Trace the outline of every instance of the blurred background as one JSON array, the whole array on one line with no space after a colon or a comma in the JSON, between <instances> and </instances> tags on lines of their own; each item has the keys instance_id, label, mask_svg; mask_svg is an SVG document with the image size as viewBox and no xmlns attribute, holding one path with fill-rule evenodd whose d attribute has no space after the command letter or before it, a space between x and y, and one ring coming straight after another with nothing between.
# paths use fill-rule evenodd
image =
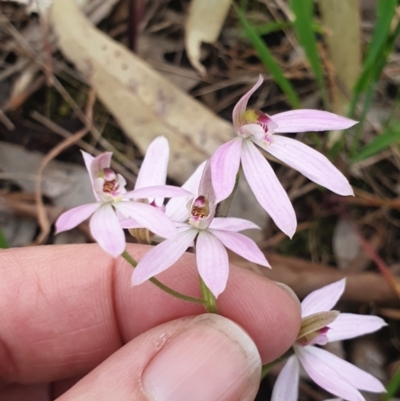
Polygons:
<instances>
[{"instance_id":1,"label":"blurred background","mask_svg":"<svg viewBox=\"0 0 400 401\"><path fill-rule=\"evenodd\" d=\"M171 149L169 182L180 186L201 162L209 157L216 148L234 135L230 118L234 105L262 74L265 82L251 99L249 106L271 114L298 108L312 108L330 111L360 121L355 127L344 132L308 133L294 136L322 152L347 176L355 191L355 197L340 197L312 183L300 174L275 160L271 163L293 202L298 219L297 233L291 241L285 237L259 207L242 181L230 215L251 219L263 227L262 233L252 234L274 268L268 272L231 254L233 262L291 286L301 299L315 289L344 277L348 277L346 290L338 309L354 313L377 314L388 320L389 326L378 333L351 341L329 344L330 350L376 376L388 386L388 393L382 396L366 394L366 400L400 400L400 304L399 265L400 247L400 90L400 8L397 0L236 0L79 0L79 9L72 0L35 0L1 1L0 6L0 247L93 242L87 223L74 230L54 236L53 222L63 210L94 200L79 148L95 155L105 151L114 152L114 168L125 177L132 189L147 145L158 135L167 136ZM305 378L300 385L300 400L323 400L330 397ZM263 381L257 401L268 400L279 367Z\"/></svg>"}]
</instances>

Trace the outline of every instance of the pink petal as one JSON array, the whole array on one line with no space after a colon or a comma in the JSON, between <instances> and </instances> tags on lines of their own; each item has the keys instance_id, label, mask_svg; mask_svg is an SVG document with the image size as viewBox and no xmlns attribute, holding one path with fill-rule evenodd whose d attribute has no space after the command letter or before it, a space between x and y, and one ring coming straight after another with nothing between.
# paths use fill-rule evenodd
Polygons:
<instances>
[{"instance_id":1,"label":"pink petal","mask_svg":"<svg viewBox=\"0 0 400 401\"><path fill-rule=\"evenodd\" d=\"M320 312L329 311L334 307L344 291L346 283L346 279L343 279L323 287L317 290L312 292L307 296L304 299L301 304L302 312L302 317L308 316L315 313Z\"/></svg>"},{"instance_id":2,"label":"pink petal","mask_svg":"<svg viewBox=\"0 0 400 401\"><path fill-rule=\"evenodd\" d=\"M240 100L238 101L233 110L232 118L235 130L237 131L242 124L241 123L240 118L242 114L246 111L248 101L253 94L261 85L263 81L263 79L261 75L260 74L257 82L246 94L242 96Z\"/></svg>"},{"instance_id":3,"label":"pink petal","mask_svg":"<svg viewBox=\"0 0 400 401\"><path fill-rule=\"evenodd\" d=\"M324 155L299 141L281 136L276 135L272 144L264 147L262 142L255 142L275 157L295 169L314 182L329 189L337 194L345 196L354 195L353 191L347 179Z\"/></svg>"},{"instance_id":4,"label":"pink petal","mask_svg":"<svg viewBox=\"0 0 400 401\"><path fill-rule=\"evenodd\" d=\"M173 221L180 222L186 221L189 217L189 212L187 208L187 205L190 199L197 198L200 181L203 174L204 168L207 162L203 162L181 187L193 194L187 197L179 197L173 198L167 203L166 208L166 215L172 219Z\"/></svg>"},{"instance_id":5,"label":"pink petal","mask_svg":"<svg viewBox=\"0 0 400 401\"><path fill-rule=\"evenodd\" d=\"M352 386L357 389L377 393L386 392L385 388L380 381L370 374L362 370L350 363L323 349L311 346L309 346L302 349L303 358L299 360L303 363L304 358L307 359L307 363L313 363L320 366L322 365L327 366L335 371L347 381ZM346 399L343 394L336 393L329 390L332 393ZM306 371L309 373L305 366L303 365Z\"/></svg>"},{"instance_id":6,"label":"pink petal","mask_svg":"<svg viewBox=\"0 0 400 401\"><path fill-rule=\"evenodd\" d=\"M56 234L65 231L69 230L75 227L91 216L101 205L101 203L94 203L90 204L87 204L76 207L60 215L55 223Z\"/></svg>"},{"instance_id":7,"label":"pink petal","mask_svg":"<svg viewBox=\"0 0 400 401\"><path fill-rule=\"evenodd\" d=\"M330 366L325 360L321 360L318 354L319 350L329 354L328 352L313 346L308 346L306 347L295 347L296 354L299 359L301 364L312 380L317 384L328 392L343 398L349 401L365 401L364 397L361 394L347 379L349 379L347 371L338 372L335 367Z\"/></svg>"},{"instance_id":8,"label":"pink petal","mask_svg":"<svg viewBox=\"0 0 400 401\"><path fill-rule=\"evenodd\" d=\"M198 190L199 186L203 173L204 169L206 165L207 161L204 161L199 165L195 171L181 187L185 189L191 193L195 196L199 195L198 194Z\"/></svg>"},{"instance_id":9,"label":"pink petal","mask_svg":"<svg viewBox=\"0 0 400 401\"><path fill-rule=\"evenodd\" d=\"M111 164L112 152L106 152L102 154L101 154L93 159L91 165L91 173L93 180L94 180L103 174L103 170L106 168L109 168Z\"/></svg>"},{"instance_id":10,"label":"pink petal","mask_svg":"<svg viewBox=\"0 0 400 401\"><path fill-rule=\"evenodd\" d=\"M200 230L196 243L196 260L199 273L204 282L216 298L224 291L227 283L229 272L229 263L227 251L221 242L210 233L205 230Z\"/></svg>"},{"instance_id":11,"label":"pink petal","mask_svg":"<svg viewBox=\"0 0 400 401\"><path fill-rule=\"evenodd\" d=\"M130 229L141 228L143 227L141 223L140 225L135 219L131 218L121 218L119 219L121 227L124 229Z\"/></svg>"},{"instance_id":12,"label":"pink petal","mask_svg":"<svg viewBox=\"0 0 400 401\"><path fill-rule=\"evenodd\" d=\"M303 109L301 110L294 110L281 113L272 116L273 121L279 125L275 130L275 133L293 133L314 131L340 130L350 128L358 122L335 114L324 111L316 110Z\"/></svg>"},{"instance_id":13,"label":"pink petal","mask_svg":"<svg viewBox=\"0 0 400 401\"><path fill-rule=\"evenodd\" d=\"M218 218L214 218L209 227L211 229L228 231L232 231L236 232L249 229L261 229L256 224L248 220L242 219L241 218L227 217L222 218L216 217Z\"/></svg>"},{"instance_id":14,"label":"pink petal","mask_svg":"<svg viewBox=\"0 0 400 401\"><path fill-rule=\"evenodd\" d=\"M254 241L242 234L234 232L215 230L211 229L210 232L223 243L223 245L244 258L254 263L271 268L267 260Z\"/></svg>"},{"instance_id":15,"label":"pink petal","mask_svg":"<svg viewBox=\"0 0 400 401\"><path fill-rule=\"evenodd\" d=\"M113 205L124 217L131 217L137 221L142 227L146 227L151 231L164 238L169 238L176 235L176 229L173 223L163 212L152 206L142 203L136 202L122 201Z\"/></svg>"},{"instance_id":16,"label":"pink petal","mask_svg":"<svg viewBox=\"0 0 400 401\"><path fill-rule=\"evenodd\" d=\"M288 236L292 237L296 229L296 216L293 207L287 194L275 174L272 168L266 160L251 141L245 140L243 144L242 155L241 157L243 170L247 180L256 198L260 204L267 212L271 217L277 226Z\"/></svg>"},{"instance_id":17,"label":"pink petal","mask_svg":"<svg viewBox=\"0 0 400 401\"><path fill-rule=\"evenodd\" d=\"M103 204L93 215L90 221L90 230L92 235L101 248L116 258L124 252L126 244L125 241L125 236L115 212L111 204Z\"/></svg>"},{"instance_id":18,"label":"pink petal","mask_svg":"<svg viewBox=\"0 0 400 401\"><path fill-rule=\"evenodd\" d=\"M138 189L152 186L163 185L165 184L167 176L167 170L169 155L169 146L168 141L164 136L159 136L152 141L148 148L142 163L135 185L135 189Z\"/></svg>"},{"instance_id":19,"label":"pink petal","mask_svg":"<svg viewBox=\"0 0 400 401\"><path fill-rule=\"evenodd\" d=\"M132 275L132 285L138 285L167 269L175 263L184 253L191 244L198 232L197 230L190 228L177 234L175 238L167 240L156 246L146 253L139 262Z\"/></svg>"},{"instance_id":20,"label":"pink petal","mask_svg":"<svg viewBox=\"0 0 400 401\"><path fill-rule=\"evenodd\" d=\"M156 185L158 186L145 187L128 192L123 195L123 199L135 199L160 198L168 198L178 196L187 196L192 195L187 191L179 187L168 185Z\"/></svg>"},{"instance_id":21,"label":"pink petal","mask_svg":"<svg viewBox=\"0 0 400 401\"><path fill-rule=\"evenodd\" d=\"M352 338L377 331L388 324L380 317L369 315L362 315L345 313L341 313L336 319L336 320L329 325L330 330L326 333L329 342L344 340Z\"/></svg>"},{"instance_id":22,"label":"pink petal","mask_svg":"<svg viewBox=\"0 0 400 401\"><path fill-rule=\"evenodd\" d=\"M298 397L298 388L299 382L300 368L299 363L297 357L294 355L289 358L279 374L275 383L274 386L271 398L271 401L297 401Z\"/></svg>"},{"instance_id":23,"label":"pink petal","mask_svg":"<svg viewBox=\"0 0 400 401\"><path fill-rule=\"evenodd\" d=\"M232 192L234 188L237 174L240 164L240 156L242 149L242 138L236 137L218 148L211 158L210 160L211 174L213 185L217 203L227 198Z\"/></svg>"},{"instance_id":24,"label":"pink petal","mask_svg":"<svg viewBox=\"0 0 400 401\"><path fill-rule=\"evenodd\" d=\"M204 196L211 204L215 204L215 195L213 187L212 179L211 174L210 161L208 160L204 168L202 177L201 178L198 190L198 195Z\"/></svg>"}]
</instances>

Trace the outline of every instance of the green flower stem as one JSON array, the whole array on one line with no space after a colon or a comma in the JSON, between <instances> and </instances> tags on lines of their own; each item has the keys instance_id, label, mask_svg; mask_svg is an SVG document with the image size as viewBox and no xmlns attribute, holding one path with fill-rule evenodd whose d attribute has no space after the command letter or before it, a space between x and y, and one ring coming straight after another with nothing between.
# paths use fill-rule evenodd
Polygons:
<instances>
[{"instance_id":1,"label":"green flower stem","mask_svg":"<svg viewBox=\"0 0 400 401\"><path fill-rule=\"evenodd\" d=\"M159 288L170 295L181 300L202 305L207 309L207 305L206 301L200 298L192 297L181 293L172 289L153 277L148 280ZM134 269L137 265L137 261L130 255L125 251L121 255Z\"/></svg>"},{"instance_id":2,"label":"green flower stem","mask_svg":"<svg viewBox=\"0 0 400 401\"><path fill-rule=\"evenodd\" d=\"M293 348L290 348L288 351L274 361L268 364L262 366L261 379L265 378L265 377L275 365L291 356L294 352Z\"/></svg>"},{"instance_id":3,"label":"green flower stem","mask_svg":"<svg viewBox=\"0 0 400 401\"><path fill-rule=\"evenodd\" d=\"M217 306L215 297L204 282L200 276L199 277L201 290L203 297L204 302L204 306L206 309L208 313L214 313L218 314Z\"/></svg>"}]
</instances>

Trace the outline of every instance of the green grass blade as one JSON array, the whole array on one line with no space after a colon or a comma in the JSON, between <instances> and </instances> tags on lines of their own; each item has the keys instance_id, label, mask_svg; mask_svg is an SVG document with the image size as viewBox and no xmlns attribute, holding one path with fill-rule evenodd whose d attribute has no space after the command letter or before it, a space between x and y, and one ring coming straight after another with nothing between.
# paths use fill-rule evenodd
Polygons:
<instances>
[{"instance_id":1,"label":"green grass blade","mask_svg":"<svg viewBox=\"0 0 400 401\"><path fill-rule=\"evenodd\" d=\"M375 77L380 74L380 69L383 68L381 62L379 62L382 55L385 52L387 43L390 36L390 26L396 10L397 0L379 0L377 8L377 20L368 50L366 58L365 58L362 71L353 89L353 97L350 109L350 115L354 115L356 104L361 93L365 91L370 81Z\"/></svg>"},{"instance_id":2,"label":"green grass blade","mask_svg":"<svg viewBox=\"0 0 400 401\"><path fill-rule=\"evenodd\" d=\"M359 162L380 152L386 149L394 143L400 140L400 123L395 125L387 128L382 134L378 136L374 139L359 152L356 156L352 158L352 163Z\"/></svg>"},{"instance_id":3,"label":"green grass blade","mask_svg":"<svg viewBox=\"0 0 400 401\"><path fill-rule=\"evenodd\" d=\"M300 44L304 50L314 74L318 85L322 93L325 104L327 105L327 100L326 91L323 68L322 68L318 51L316 37L313 28L313 0L307 0L299 1L297 0L291 0L290 5L292 10L295 15L294 28Z\"/></svg>"},{"instance_id":4,"label":"green grass blade","mask_svg":"<svg viewBox=\"0 0 400 401\"><path fill-rule=\"evenodd\" d=\"M300 101L293 87L288 79L284 75L280 67L261 38L257 33L256 29L249 23L244 14L234 3L233 6L246 33L254 48L257 52L263 64L286 96L288 101L293 108L300 108Z\"/></svg>"},{"instance_id":5,"label":"green grass blade","mask_svg":"<svg viewBox=\"0 0 400 401\"><path fill-rule=\"evenodd\" d=\"M1 228L0 226L0 249L8 249L9 247L5 237Z\"/></svg>"},{"instance_id":6,"label":"green grass blade","mask_svg":"<svg viewBox=\"0 0 400 401\"><path fill-rule=\"evenodd\" d=\"M400 370L398 370L393 377L389 383L387 387L387 391L383 396L382 400L385 401L390 401L396 394L400 386Z\"/></svg>"}]
</instances>

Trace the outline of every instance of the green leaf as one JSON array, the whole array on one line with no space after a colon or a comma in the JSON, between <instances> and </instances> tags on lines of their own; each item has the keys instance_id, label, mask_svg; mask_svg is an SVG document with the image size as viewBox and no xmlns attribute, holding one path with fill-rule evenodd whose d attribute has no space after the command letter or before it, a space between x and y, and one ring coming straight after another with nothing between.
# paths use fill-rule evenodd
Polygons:
<instances>
[{"instance_id":1,"label":"green leaf","mask_svg":"<svg viewBox=\"0 0 400 401\"><path fill-rule=\"evenodd\" d=\"M387 391L383 396L382 400L385 401L390 401L396 394L400 386L400 370L398 370L393 377L389 383L387 387Z\"/></svg>"},{"instance_id":2,"label":"green leaf","mask_svg":"<svg viewBox=\"0 0 400 401\"><path fill-rule=\"evenodd\" d=\"M400 140L400 123L399 123L391 127L388 127L382 134L378 136L362 149L356 156L351 159L353 163L359 162L380 152L386 149L394 143Z\"/></svg>"},{"instance_id":3,"label":"green leaf","mask_svg":"<svg viewBox=\"0 0 400 401\"><path fill-rule=\"evenodd\" d=\"M9 247L5 237L1 228L0 226L0 248L3 249L8 249Z\"/></svg>"},{"instance_id":4,"label":"green leaf","mask_svg":"<svg viewBox=\"0 0 400 401\"><path fill-rule=\"evenodd\" d=\"M233 3L233 6L246 33L254 48L257 52L263 64L286 96L290 105L294 108L300 108L300 101L294 89L289 80L284 75L280 67L259 35L254 27L250 24L242 11Z\"/></svg>"},{"instance_id":5,"label":"green leaf","mask_svg":"<svg viewBox=\"0 0 400 401\"><path fill-rule=\"evenodd\" d=\"M290 3L291 8L295 16L294 27L299 42L306 54L311 67L313 71L318 85L323 95L324 100L327 104L326 90L323 69L321 65L318 51L316 38L313 27L313 0L307 0L299 1L297 0L291 0Z\"/></svg>"},{"instance_id":6,"label":"green leaf","mask_svg":"<svg viewBox=\"0 0 400 401\"><path fill-rule=\"evenodd\" d=\"M367 88L371 80L380 75L380 73L385 64L386 63L382 63L382 57L387 49L387 44L390 37L390 29L392 20L395 14L397 4L397 0L379 0L377 8L377 19L366 58L365 58L362 71L353 89L353 96L350 111L350 115L353 115L355 110L356 104L361 93L363 93Z\"/></svg>"}]
</instances>

